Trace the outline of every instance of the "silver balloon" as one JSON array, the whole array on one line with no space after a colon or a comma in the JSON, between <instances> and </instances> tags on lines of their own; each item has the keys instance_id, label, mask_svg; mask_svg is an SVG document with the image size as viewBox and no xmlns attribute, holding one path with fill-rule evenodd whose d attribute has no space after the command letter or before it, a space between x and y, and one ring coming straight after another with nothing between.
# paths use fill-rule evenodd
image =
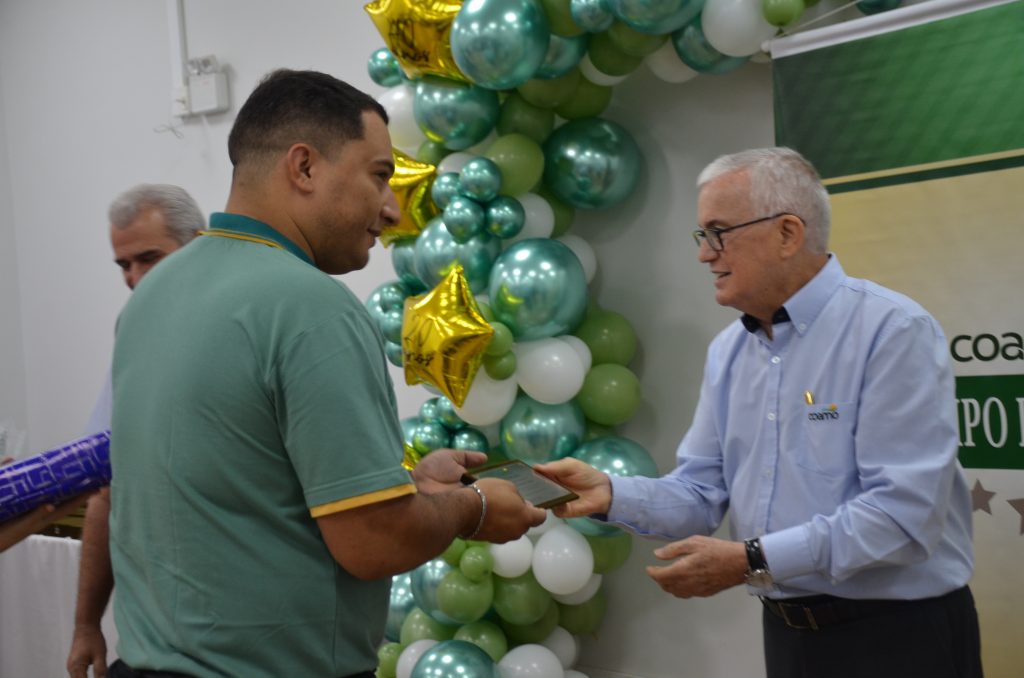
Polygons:
<instances>
[{"instance_id":1,"label":"silver balloon","mask_svg":"<svg viewBox=\"0 0 1024 678\"><path fill-rule=\"evenodd\" d=\"M585 419L579 406L573 401L552 405L541 403L522 393L501 423L501 447L510 458L519 459L532 464L555 460L572 454L582 442L585 431Z\"/></svg>"},{"instance_id":2,"label":"silver balloon","mask_svg":"<svg viewBox=\"0 0 1024 678\"><path fill-rule=\"evenodd\" d=\"M473 0L464 3L452 24L450 36L451 51L459 70L475 83L486 88L496 90L512 89L530 79L544 60L551 34L545 13L535 0Z\"/></svg>"},{"instance_id":3,"label":"silver balloon","mask_svg":"<svg viewBox=\"0 0 1024 678\"><path fill-rule=\"evenodd\" d=\"M410 581L411 590L417 607L440 623L450 625L458 625L457 621L449 617L439 610L437 598L437 589L446 574L454 569L443 560L439 558L424 563L412 571Z\"/></svg>"},{"instance_id":4,"label":"silver balloon","mask_svg":"<svg viewBox=\"0 0 1024 678\"><path fill-rule=\"evenodd\" d=\"M468 283L474 295L486 291L492 266L501 249L501 240L486 232L475 235L463 243L458 243L448 231L440 218L435 218L429 222L417 239L414 256L416 273L430 289L436 286L449 271L452 263L457 262L462 266Z\"/></svg>"},{"instance_id":5,"label":"silver balloon","mask_svg":"<svg viewBox=\"0 0 1024 678\"><path fill-rule=\"evenodd\" d=\"M402 623L409 612L415 605L415 600L412 593L410 572L393 576L390 598L389 607L385 629L385 639L395 642L399 642Z\"/></svg>"}]
</instances>

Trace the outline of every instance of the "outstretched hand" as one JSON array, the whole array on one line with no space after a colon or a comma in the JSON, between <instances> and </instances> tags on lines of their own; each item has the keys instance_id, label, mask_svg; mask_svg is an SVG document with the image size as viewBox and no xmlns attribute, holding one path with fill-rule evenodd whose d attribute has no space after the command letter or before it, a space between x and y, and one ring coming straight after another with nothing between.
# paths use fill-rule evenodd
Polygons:
<instances>
[{"instance_id":1,"label":"outstretched hand","mask_svg":"<svg viewBox=\"0 0 1024 678\"><path fill-rule=\"evenodd\" d=\"M435 494L458 489L463 486L461 479L467 468L483 465L487 460L487 456L483 452L449 449L437 449L423 457L412 472L418 491L428 494Z\"/></svg>"},{"instance_id":2,"label":"outstretched hand","mask_svg":"<svg viewBox=\"0 0 1024 678\"><path fill-rule=\"evenodd\" d=\"M654 551L655 556L663 560L676 560L670 564L663 566L648 566L645 571L665 591L679 598L707 597L734 586L744 583L747 566L746 552L743 543L702 536L693 536L666 545Z\"/></svg>"},{"instance_id":3,"label":"outstretched hand","mask_svg":"<svg viewBox=\"0 0 1024 678\"><path fill-rule=\"evenodd\" d=\"M84 505L96 491L92 491L77 495L67 501L57 505L51 504L42 505L23 515L8 521L0 525L0 552L5 550L56 521L69 515Z\"/></svg>"},{"instance_id":4,"label":"outstretched hand","mask_svg":"<svg viewBox=\"0 0 1024 678\"><path fill-rule=\"evenodd\" d=\"M611 482L608 476L580 460L569 458L535 466L534 469L576 493L579 499L554 507L553 511L557 517L570 518L606 513L610 508L612 499Z\"/></svg>"}]
</instances>

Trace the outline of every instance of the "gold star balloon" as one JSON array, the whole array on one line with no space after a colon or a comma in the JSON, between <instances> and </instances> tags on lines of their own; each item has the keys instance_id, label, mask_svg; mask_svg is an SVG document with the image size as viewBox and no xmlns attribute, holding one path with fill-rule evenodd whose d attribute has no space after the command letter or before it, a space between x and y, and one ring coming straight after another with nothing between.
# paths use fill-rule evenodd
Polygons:
<instances>
[{"instance_id":1,"label":"gold star balloon","mask_svg":"<svg viewBox=\"0 0 1024 678\"><path fill-rule=\"evenodd\" d=\"M402 467L408 471L412 472L421 460L422 457L412 446L407 443L403 444L403 458Z\"/></svg>"},{"instance_id":2,"label":"gold star balloon","mask_svg":"<svg viewBox=\"0 0 1024 678\"><path fill-rule=\"evenodd\" d=\"M465 77L459 70L452 55L450 44L451 25L462 6L461 0L375 0L364 7L392 53L396 58L409 78L414 79L430 74L465 81Z\"/></svg>"},{"instance_id":3,"label":"gold star balloon","mask_svg":"<svg viewBox=\"0 0 1024 678\"><path fill-rule=\"evenodd\" d=\"M429 383L436 387L458 407L462 407L474 377L481 364L483 353L493 334L493 330L480 313L462 267L456 263L443 280L430 293L406 299L402 332L403 362L407 384Z\"/></svg>"},{"instance_id":4,"label":"gold star balloon","mask_svg":"<svg viewBox=\"0 0 1024 678\"><path fill-rule=\"evenodd\" d=\"M388 227L381 233L380 240L385 247L397 240L417 236L422 230L427 222L439 212L431 197L431 187L436 174L436 166L418 161L398 150L393 148L393 156L395 164L395 172L389 183L395 195L401 211L399 223Z\"/></svg>"}]
</instances>

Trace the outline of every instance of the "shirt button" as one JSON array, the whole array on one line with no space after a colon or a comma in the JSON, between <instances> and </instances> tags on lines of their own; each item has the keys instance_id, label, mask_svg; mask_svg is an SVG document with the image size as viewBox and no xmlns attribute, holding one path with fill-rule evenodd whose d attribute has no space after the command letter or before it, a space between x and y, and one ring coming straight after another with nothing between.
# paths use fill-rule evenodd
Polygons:
<instances>
[{"instance_id":1,"label":"shirt button","mask_svg":"<svg viewBox=\"0 0 1024 678\"><path fill-rule=\"evenodd\" d=\"M781 358L778 356L774 356L770 359L772 364L777 364L781 362Z\"/></svg>"},{"instance_id":2,"label":"shirt button","mask_svg":"<svg viewBox=\"0 0 1024 678\"><path fill-rule=\"evenodd\" d=\"M802 332L806 330L807 326L805 323L800 323L799 326L799 330Z\"/></svg>"},{"instance_id":3,"label":"shirt button","mask_svg":"<svg viewBox=\"0 0 1024 678\"><path fill-rule=\"evenodd\" d=\"M767 414L767 419L770 421L774 421L776 417L775 412L771 412Z\"/></svg>"},{"instance_id":4,"label":"shirt button","mask_svg":"<svg viewBox=\"0 0 1024 678\"><path fill-rule=\"evenodd\" d=\"M765 469L762 474L764 478L770 478L772 474L771 470L767 469Z\"/></svg>"}]
</instances>

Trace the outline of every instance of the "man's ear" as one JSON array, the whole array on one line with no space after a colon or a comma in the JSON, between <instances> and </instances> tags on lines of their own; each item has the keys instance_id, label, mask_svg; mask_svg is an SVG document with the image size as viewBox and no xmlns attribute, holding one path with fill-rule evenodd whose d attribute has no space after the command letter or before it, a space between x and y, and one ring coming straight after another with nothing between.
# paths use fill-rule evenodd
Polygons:
<instances>
[{"instance_id":1,"label":"man's ear","mask_svg":"<svg viewBox=\"0 0 1024 678\"><path fill-rule=\"evenodd\" d=\"M289 148L284 159L286 174L290 183L298 190L305 193L309 193L313 191L312 167L317 158L317 151L309 145L304 143L296 143Z\"/></svg>"},{"instance_id":2,"label":"man's ear","mask_svg":"<svg viewBox=\"0 0 1024 678\"><path fill-rule=\"evenodd\" d=\"M781 233L780 248L780 252L783 258L789 258L800 252L803 248L805 240L806 230L806 226L802 219L796 215L786 214L781 217L780 235Z\"/></svg>"}]
</instances>

